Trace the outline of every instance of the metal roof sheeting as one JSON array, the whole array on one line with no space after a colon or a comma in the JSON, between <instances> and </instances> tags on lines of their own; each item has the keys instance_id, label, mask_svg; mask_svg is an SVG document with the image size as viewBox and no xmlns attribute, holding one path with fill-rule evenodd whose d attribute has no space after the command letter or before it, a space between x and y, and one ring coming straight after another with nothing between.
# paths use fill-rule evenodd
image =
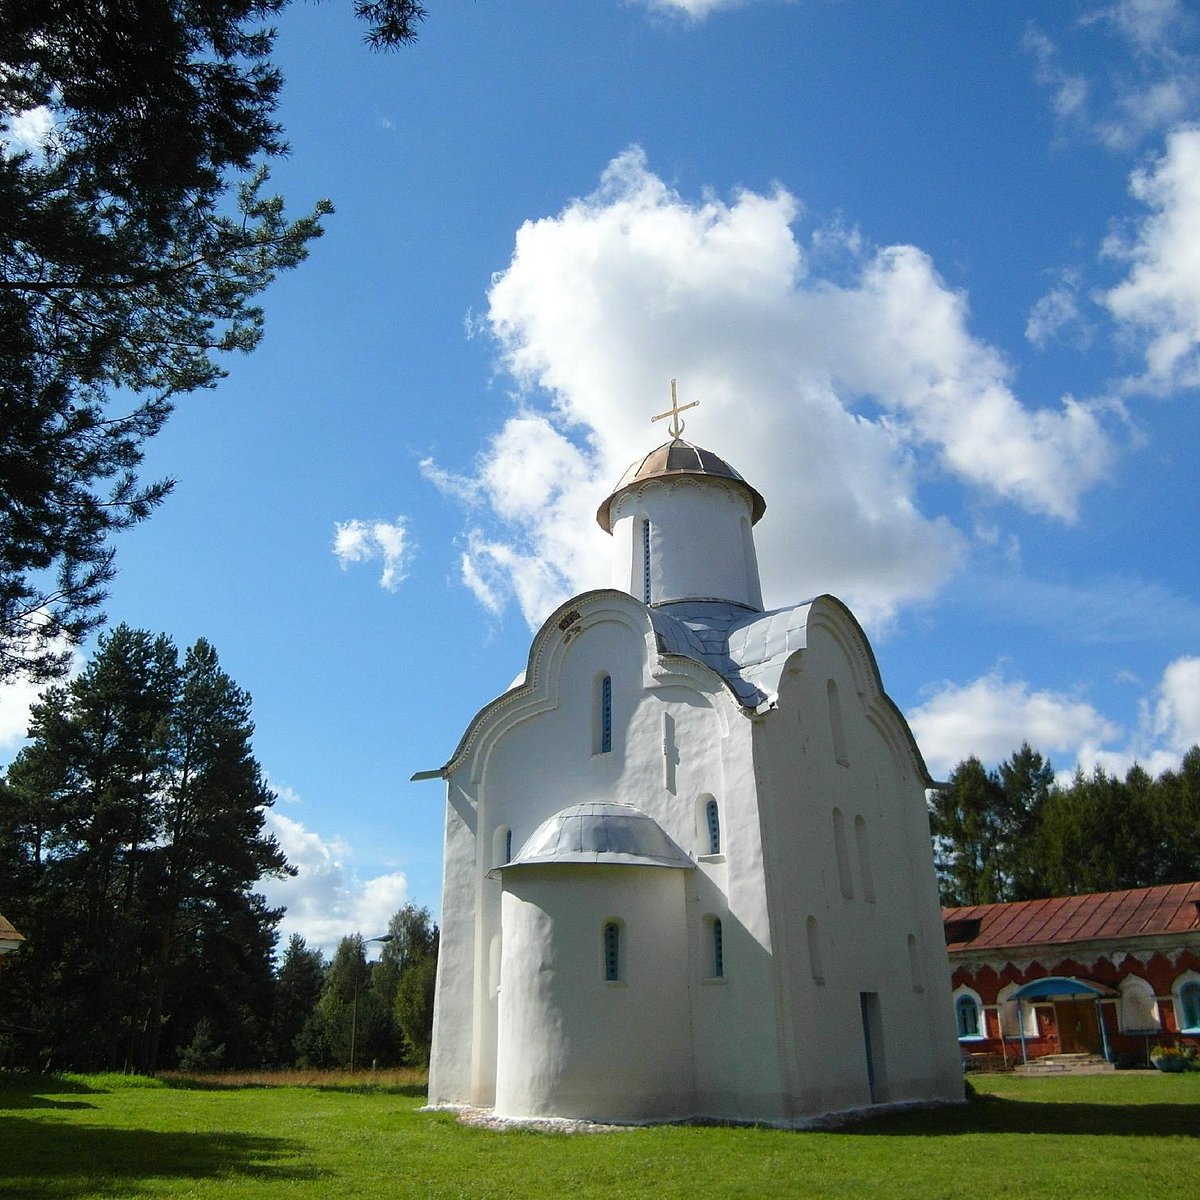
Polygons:
<instances>
[{"instance_id":1,"label":"metal roof sheeting","mask_svg":"<svg viewBox=\"0 0 1200 1200\"><path fill-rule=\"evenodd\" d=\"M752 523L757 523L765 513L766 503L762 495L722 458L705 449L678 438L656 448L628 468L612 492L600 506L597 512L597 521L605 531L611 533L610 504L625 492L649 480L690 475L716 478L733 482L743 488L751 501Z\"/></svg>"},{"instance_id":2,"label":"metal roof sheeting","mask_svg":"<svg viewBox=\"0 0 1200 1200\"><path fill-rule=\"evenodd\" d=\"M691 859L650 816L629 805L603 802L588 802L566 808L539 825L505 869L536 864L579 863L614 865L642 865L689 869L695 865Z\"/></svg>"},{"instance_id":3,"label":"metal roof sheeting","mask_svg":"<svg viewBox=\"0 0 1200 1200\"><path fill-rule=\"evenodd\" d=\"M949 951L1015 947L1143 937L1200 930L1200 881L1105 893L942 909Z\"/></svg>"},{"instance_id":4,"label":"metal roof sheeting","mask_svg":"<svg viewBox=\"0 0 1200 1200\"><path fill-rule=\"evenodd\" d=\"M680 601L648 609L661 652L691 657L712 668L726 680L742 705L753 710L776 698L783 667L791 653L807 646L807 623L811 602L765 613L751 611L742 606L721 601Z\"/></svg>"}]
</instances>

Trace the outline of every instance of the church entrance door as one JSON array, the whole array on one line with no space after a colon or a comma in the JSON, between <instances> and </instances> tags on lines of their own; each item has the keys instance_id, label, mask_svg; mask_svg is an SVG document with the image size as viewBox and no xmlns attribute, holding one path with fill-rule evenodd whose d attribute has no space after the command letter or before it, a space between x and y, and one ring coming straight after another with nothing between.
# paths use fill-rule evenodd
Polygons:
<instances>
[{"instance_id":1,"label":"church entrance door","mask_svg":"<svg viewBox=\"0 0 1200 1200\"><path fill-rule=\"evenodd\" d=\"M1093 999L1070 1001L1058 1001L1055 1005L1061 1054L1101 1054L1103 1050L1097 1015L1096 1004Z\"/></svg>"}]
</instances>

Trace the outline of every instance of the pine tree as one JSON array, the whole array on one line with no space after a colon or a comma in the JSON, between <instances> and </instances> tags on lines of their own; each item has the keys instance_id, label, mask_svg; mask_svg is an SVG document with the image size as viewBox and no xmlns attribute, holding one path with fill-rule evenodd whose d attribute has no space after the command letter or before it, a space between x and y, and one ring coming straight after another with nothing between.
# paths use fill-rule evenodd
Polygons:
<instances>
[{"instance_id":1,"label":"pine tree","mask_svg":"<svg viewBox=\"0 0 1200 1200\"><path fill-rule=\"evenodd\" d=\"M250 698L219 668L215 652L201 640L180 664L171 640L121 626L102 639L93 660L70 686L51 689L33 711L30 744L13 760L0 801L0 906L29 936L29 946L6 974L6 994L18 1000L27 1034L24 1057L30 1064L154 1071L158 1063L162 1028L169 1024L172 1053L205 1015L231 1055L260 1054L270 1006L270 960L278 918L251 889L256 879L289 870L279 847L263 831L265 808L274 802L250 749Z\"/></svg>"},{"instance_id":2,"label":"pine tree","mask_svg":"<svg viewBox=\"0 0 1200 1200\"><path fill-rule=\"evenodd\" d=\"M295 1064L298 1054L297 1041L321 994L325 975L325 962L319 948L309 949L300 934L292 934L275 975L274 998L270 1031L268 1058L274 1065L289 1066Z\"/></svg>"}]
</instances>

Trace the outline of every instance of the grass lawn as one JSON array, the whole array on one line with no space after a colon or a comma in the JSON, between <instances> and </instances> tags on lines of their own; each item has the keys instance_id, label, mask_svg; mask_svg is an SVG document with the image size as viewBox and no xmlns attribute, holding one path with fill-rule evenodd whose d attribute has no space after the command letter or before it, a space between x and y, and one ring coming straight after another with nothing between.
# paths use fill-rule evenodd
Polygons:
<instances>
[{"instance_id":1,"label":"grass lawn","mask_svg":"<svg viewBox=\"0 0 1200 1200\"><path fill-rule=\"evenodd\" d=\"M887 1115L838 1132L789 1132L749 1128L658 1127L590 1134L499 1132L461 1126L450 1114L421 1112L423 1088L394 1077L370 1084L333 1081L278 1085L244 1082L220 1085L106 1076L0 1077L0 1195L33 1200L91 1200L102 1197L293 1198L571 1198L624 1196L677 1197L872 1197L961 1200L1135 1197L1140 1200L1191 1198L1200 1186L1200 1074L1120 1073L1030 1080L1004 1076L975 1077L982 1099L958 1108Z\"/></svg>"}]
</instances>

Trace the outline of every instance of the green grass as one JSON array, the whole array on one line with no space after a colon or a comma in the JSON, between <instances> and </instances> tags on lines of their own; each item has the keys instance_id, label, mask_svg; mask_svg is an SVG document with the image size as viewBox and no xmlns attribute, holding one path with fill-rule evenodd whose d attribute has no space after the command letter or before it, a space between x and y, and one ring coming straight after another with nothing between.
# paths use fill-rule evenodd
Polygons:
<instances>
[{"instance_id":1,"label":"green grass","mask_svg":"<svg viewBox=\"0 0 1200 1200\"><path fill-rule=\"evenodd\" d=\"M964 1107L888 1115L836 1132L788 1132L751 1128L656 1127L591 1135L489 1130L462 1126L450 1114L421 1112L422 1088L410 1078L310 1080L305 1087L250 1079L148 1080L118 1076L0 1077L0 1195L33 1200L93 1200L100 1197L293 1198L570 1198L651 1196L655 1199L711 1197L874 1197L961 1200L992 1197L1095 1200L1096 1195L1169 1200L1192 1194L1200 1175L1200 1075L1123 1074L1027 1080L1001 1076L975 1078L981 1098Z\"/></svg>"}]
</instances>

